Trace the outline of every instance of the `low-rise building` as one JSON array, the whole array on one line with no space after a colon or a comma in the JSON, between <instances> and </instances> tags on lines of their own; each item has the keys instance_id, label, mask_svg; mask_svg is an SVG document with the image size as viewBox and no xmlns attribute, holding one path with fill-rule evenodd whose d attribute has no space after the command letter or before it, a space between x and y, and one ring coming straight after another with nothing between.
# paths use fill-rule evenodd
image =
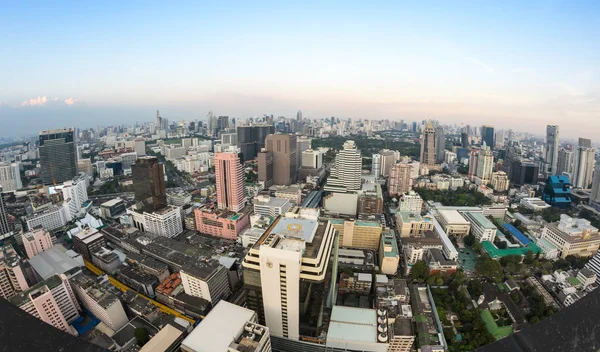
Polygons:
<instances>
[{"instance_id":1,"label":"low-rise building","mask_svg":"<svg viewBox=\"0 0 600 352\"><path fill-rule=\"evenodd\" d=\"M379 249L379 263L380 269L383 274L391 275L395 275L398 269L400 256L395 236L393 231L384 231L381 236L381 243Z\"/></svg>"},{"instance_id":2,"label":"low-rise building","mask_svg":"<svg viewBox=\"0 0 600 352\"><path fill-rule=\"evenodd\" d=\"M326 344L327 349L363 351L384 352L388 351L389 341L387 313L385 310L366 309L340 306L333 306Z\"/></svg>"},{"instance_id":3,"label":"low-rise building","mask_svg":"<svg viewBox=\"0 0 600 352\"><path fill-rule=\"evenodd\" d=\"M382 227L377 221L362 221L350 219L336 219L330 218L329 220L333 226L339 233L339 243L340 247L378 250L380 243L380 238L382 231Z\"/></svg>"},{"instance_id":4,"label":"low-rise building","mask_svg":"<svg viewBox=\"0 0 600 352\"><path fill-rule=\"evenodd\" d=\"M470 228L470 223L456 210L447 210L438 210L438 214L436 218L444 230L448 235L453 235L459 237L463 237L469 234Z\"/></svg>"},{"instance_id":5,"label":"low-rise building","mask_svg":"<svg viewBox=\"0 0 600 352\"><path fill-rule=\"evenodd\" d=\"M109 201L105 202L100 205L100 216L104 219L115 219L122 215L126 212L127 208L125 201L119 198L116 198Z\"/></svg>"},{"instance_id":6,"label":"low-rise building","mask_svg":"<svg viewBox=\"0 0 600 352\"><path fill-rule=\"evenodd\" d=\"M352 275L342 272L339 279L339 291L342 293L356 293L366 295L370 293L372 285L373 279L373 275L369 273L355 273Z\"/></svg>"},{"instance_id":7,"label":"low-rise building","mask_svg":"<svg viewBox=\"0 0 600 352\"><path fill-rule=\"evenodd\" d=\"M431 231L434 229L433 218L432 216L428 214L423 216L409 212L398 212L396 216L396 221L397 229L399 233L401 238L406 237L418 237L422 236L427 231Z\"/></svg>"},{"instance_id":8,"label":"low-rise building","mask_svg":"<svg viewBox=\"0 0 600 352\"><path fill-rule=\"evenodd\" d=\"M430 275L434 275L439 273L446 274L451 274L457 271L458 265L457 261L446 259L441 249L432 248L427 251L427 253L425 257L425 261L430 271Z\"/></svg>"},{"instance_id":9,"label":"low-rise building","mask_svg":"<svg viewBox=\"0 0 600 352\"><path fill-rule=\"evenodd\" d=\"M597 252L600 246L600 235L598 229L591 225L589 221L584 219L572 218L565 214L561 214L559 223L549 223L545 225L542 231L541 238L547 240L558 248L561 257L565 259L568 255L585 256L592 256Z\"/></svg>"},{"instance_id":10,"label":"low-rise building","mask_svg":"<svg viewBox=\"0 0 600 352\"><path fill-rule=\"evenodd\" d=\"M388 352L411 352L415 337L413 330L412 318L399 317L401 318L396 318L392 326L393 328L392 332L390 336Z\"/></svg>"},{"instance_id":11,"label":"low-rise building","mask_svg":"<svg viewBox=\"0 0 600 352\"><path fill-rule=\"evenodd\" d=\"M169 205L158 210L150 212L137 208L137 205L135 205L126 211L132 216L133 223L135 227L142 231L148 232L152 234L171 238L183 233L183 220L181 208L175 206Z\"/></svg>"},{"instance_id":12,"label":"low-rise building","mask_svg":"<svg viewBox=\"0 0 600 352\"><path fill-rule=\"evenodd\" d=\"M106 247L106 241L102 233L95 229L87 227L77 232L72 236L73 246L73 250L80 254L86 261L92 262L92 254L100 250L101 248Z\"/></svg>"},{"instance_id":13,"label":"low-rise building","mask_svg":"<svg viewBox=\"0 0 600 352\"><path fill-rule=\"evenodd\" d=\"M225 238L227 239L236 240L240 233L250 225L249 214L252 208L248 207L243 209L238 213L230 211L226 209L219 209L209 206L195 209L194 212L196 220L196 229L201 233L207 234L212 236Z\"/></svg>"},{"instance_id":14,"label":"low-rise building","mask_svg":"<svg viewBox=\"0 0 600 352\"><path fill-rule=\"evenodd\" d=\"M72 220L71 214L69 210L68 204L63 202L63 203L52 205L28 216L26 221L28 229L33 229L40 226L49 231L51 231L66 225L70 221Z\"/></svg>"},{"instance_id":15,"label":"low-rise building","mask_svg":"<svg viewBox=\"0 0 600 352\"><path fill-rule=\"evenodd\" d=\"M106 248L102 248L92 254L92 260L93 264L100 268L103 271L112 275L118 270L122 263L118 255L112 251Z\"/></svg>"},{"instance_id":16,"label":"low-rise building","mask_svg":"<svg viewBox=\"0 0 600 352\"><path fill-rule=\"evenodd\" d=\"M233 304L225 301L221 301L214 308L190 334L181 344L181 350L184 352L212 352L217 351L240 352L271 352L271 347L269 329L262 325L258 324L258 319L257 314L253 311Z\"/></svg>"},{"instance_id":17,"label":"low-rise building","mask_svg":"<svg viewBox=\"0 0 600 352\"><path fill-rule=\"evenodd\" d=\"M292 205L289 199L271 197L268 195L258 195L254 200L254 213L265 216L276 217L280 215L284 215L291 207Z\"/></svg>"},{"instance_id":18,"label":"low-rise building","mask_svg":"<svg viewBox=\"0 0 600 352\"><path fill-rule=\"evenodd\" d=\"M471 212L464 212L462 214L467 221L471 224L471 234L473 234L479 242L487 241L494 242L497 230L496 226L481 213Z\"/></svg>"},{"instance_id":19,"label":"low-rise building","mask_svg":"<svg viewBox=\"0 0 600 352\"><path fill-rule=\"evenodd\" d=\"M543 210L551 207L550 205L545 202L541 199L536 197L525 197L527 198L522 198L520 201L520 205L524 206L526 208L534 211L535 212L539 212L543 211Z\"/></svg>"}]
</instances>

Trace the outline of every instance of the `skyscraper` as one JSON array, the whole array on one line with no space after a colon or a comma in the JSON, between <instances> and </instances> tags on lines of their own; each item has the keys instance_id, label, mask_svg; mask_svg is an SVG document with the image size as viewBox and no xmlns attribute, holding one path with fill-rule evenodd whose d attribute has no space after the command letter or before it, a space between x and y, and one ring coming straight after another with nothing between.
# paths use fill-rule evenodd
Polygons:
<instances>
[{"instance_id":1,"label":"skyscraper","mask_svg":"<svg viewBox=\"0 0 600 352\"><path fill-rule=\"evenodd\" d=\"M44 184L58 184L70 180L77 175L77 152L75 134L74 128L62 128L64 129L48 130L40 132L39 137L39 147L41 170L41 177Z\"/></svg>"},{"instance_id":2,"label":"skyscraper","mask_svg":"<svg viewBox=\"0 0 600 352\"><path fill-rule=\"evenodd\" d=\"M379 154L373 154L372 159L372 163L371 174L375 176L376 180L377 179L381 176L381 155Z\"/></svg>"},{"instance_id":3,"label":"skyscraper","mask_svg":"<svg viewBox=\"0 0 600 352\"><path fill-rule=\"evenodd\" d=\"M481 149L471 151L469 163L469 169L468 173L469 179L477 184L488 185L491 181L493 170L493 155L489 147L487 146Z\"/></svg>"},{"instance_id":4,"label":"skyscraper","mask_svg":"<svg viewBox=\"0 0 600 352\"><path fill-rule=\"evenodd\" d=\"M240 149L242 162L255 159L257 155L265 146L266 137L270 134L275 133L275 127L271 124L260 124L262 125L239 126L237 128L237 142Z\"/></svg>"},{"instance_id":5,"label":"skyscraper","mask_svg":"<svg viewBox=\"0 0 600 352\"><path fill-rule=\"evenodd\" d=\"M557 174L557 170L559 147L559 126L555 125L548 125L546 132L546 157L545 155L546 172L547 176L553 175Z\"/></svg>"},{"instance_id":6,"label":"skyscraper","mask_svg":"<svg viewBox=\"0 0 600 352\"><path fill-rule=\"evenodd\" d=\"M296 118L297 121L301 121L303 117L302 113L303 112L299 110L297 113Z\"/></svg>"},{"instance_id":7,"label":"skyscraper","mask_svg":"<svg viewBox=\"0 0 600 352\"><path fill-rule=\"evenodd\" d=\"M443 127L439 125L435 127L435 137L436 159L436 163L440 164L444 162L445 140L445 135Z\"/></svg>"},{"instance_id":8,"label":"skyscraper","mask_svg":"<svg viewBox=\"0 0 600 352\"><path fill-rule=\"evenodd\" d=\"M495 135L495 148L498 149L504 147L504 132L496 132Z\"/></svg>"},{"instance_id":9,"label":"skyscraper","mask_svg":"<svg viewBox=\"0 0 600 352\"><path fill-rule=\"evenodd\" d=\"M469 142L468 133L466 132L462 132L461 135L461 145L463 148L467 148L469 146Z\"/></svg>"},{"instance_id":10,"label":"skyscraper","mask_svg":"<svg viewBox=\"0 0 600 352\"><path fill-rule=\"evenodd\" d=\"M391 170L391 174L388 180L388 192L390 196L394 196L401 195L408 192L412 190L413 180L413 168L417 167L418 169L419 163L401 162L394 165Z\"/></svg>"},{"instance_id":11,"label":"skyscraper","mask_svg":"<svg viewBox=\"0 0 600 352\"><path fill-rule=\"evenodd\" d=\"M141 202L143 206L144 210L152 211L161 209L167 205L166 189L163 165L159 163L158 158L154 156L140 157L132 167L133 187L136 201Z\"/></svg>"},{"instance_id":12,"label":"skyscraper","mask_svg":"<svg viewBox=\"0 0 600 352\"><path fill-rule=\"evenodd\" d=\"M29 286L24 276L21 258L10 244L0 245L0 297L9 298L22 291L26 290Z\"/></svg>"},{"instance_id":13,"label":"skyscraper","mask_svg":"<svg viewBox=\"0 0 600 352\"><path fill-rule=\"evenodd\" d=\"M12 236L12 230L8 221L8 216L2 195L3 189L3 188L0 184L0 239L4 239L8 237Z\"/></svg>"},{"instance_id":14,"label":"skyscraper","mask_svg":"<svg viewBox=\"0 0 600 352\"><path fill-rule=\"evenodd\" d=\"M264 188L266 189L270 187L274 184L273 177L274 172L273 167L274 167L273 162L273 153L269 151L263 149L262 151L258 153L257 161L258 161L258 182L264 182Z\"/></svg>"},{"instance_id":15,"label":"skyscraper","mask_svg":"<svg viewBox=\"0 0 600 352\"><path fill-rule=\"evenodd\" d=\"M14 191L23 188L22 182L20 174L20 163L0 162L0 186L4 186L3 187L5 191Z\"/></svg>"},{"instance_id":16,"label":"skyscraper","mask_svg":"<svg viewBox=\"0 0 600 352\"><path fill-rule=\"evenodd\" d=\"M217 201L219 209L229 209L230 211L237 212L244 208L246 201L244 179L244 173L238 153L233 152L215 153L215 173L216 181Z\"/></svg>"},{"instance_id":17,"label":"skyscraper","mask_svg":"<svg viewBox=\"0 0 600 352\"><path fill-rule=\"evenodd\" d=\"M578 146L586 148L590 148L592 147L591 143L591 139L585 138L579 138L578 141Z\"/></svg>"},{"instance_id":18,"label":"skyscraper","mask_svg":"<svg viewBox=\"0 0 600 352\"><path fill-rule=\"evenodd\" d=\"M597 210L600 210L600 164L596 164L593 175L593 179L592 188L590 196L589 205Z\"/></svg>"},{"instance_id":19,"label":"skyscraper","mask_svg":"<svg viewBox=\"0 0 600 352\"><path fill-rule=\"evenodd\" d=\"M585 139L580 138L580 145L575 152L574 161L573 173L571 185L578 188L588 188L592 181L592 175L595 159L595 149L585 146L587 145L591 145L591 142L588 144Z\"/></svg>"},{"instance_id":20,"label":"skyscraper","mask_svg":"<svg viewBox=\"0 0 600 352\"><path fill-rule=\"evenodd\" d=\"M485 143L490 149L494 149L494 127L486 125L481 126L481 132L482 142L486 142Z\"/></svg>"},{"instance_id":21,"label":"skyscraper","mask_svg":"<svg viewBox=\"0 0 600 352\"><path fill-rule=\"evenodd\" d=\"M336 157L334 166L331 168L331 172L324 189L330 191L345 192L349 190L359 190L361 186L362 158L359 150L358 150L354 141L349 140L345 142L341 151L339 151Z\"/></svg>"},{"instance_id":22,"label":"skyscraper","mask_svg":"<svg viewBox=\"0 0 600 352\"><path fill-rule=\"evenodd\" d=\"M565 173L571 174L573 167L573 153L572 151L561 148L558 153L556 173L557 175L561 175Z\"/></svg>"},{"instance_id":23,"label":"skyscraper","mask_svg":"<svg viewBox=\"0 0 600 352\"><path fill-rule=\"evenodd\" d=\"M388 177L390 174L392 166L395 165L397 152L391 151L393 150L384 149L379 152L380 158L380 168L381 166L380 175L383 177Z\"/></svg>"},{"instance_id":24,"label":"skyscraper","mask_svg":"<svg viewBox=\"0 0 600 352\"><path fill-rule=\"evenodd\" d=\"M421 145L420 160L421 164L428 165L434 165L436 160L435 154L436 150L435 145L435 131L431 122L429 121L426 126L421 136Z\"/></svg>"},{"instance_id":25,"label":"skyscraper","mask_svg":"<svg viewBox=\"0 0 600 352\"><path fill-rule=\"evenodd\" d=\"M298 167L297 166L298 159L297 154L297 143L295 135L287 134L269 134L266 138L265 142L267 151L273 152L273 179L275 185L290 185L296 181L297 171Z\"/></svg>"},{"instance_id":26,"label":"skyscraper","mask_svg":"<svg viewBox=\"0 0 600 352\"><path fill-rule=\"evenodd\" d=\"M257 312L260 321L268 327L272 335L297 340L302 336L317 336L322 325L322 319L316 318L323 314L323 307L331 302L333 292L336 285L335 279L336 275L330 276L333 266L330 257L337 254L336 230L330 222L308 217L293 218L279 217L275 221L250 250L243 262L244 281L247 292L247 307Z\"/></svg>"}]
</instances>

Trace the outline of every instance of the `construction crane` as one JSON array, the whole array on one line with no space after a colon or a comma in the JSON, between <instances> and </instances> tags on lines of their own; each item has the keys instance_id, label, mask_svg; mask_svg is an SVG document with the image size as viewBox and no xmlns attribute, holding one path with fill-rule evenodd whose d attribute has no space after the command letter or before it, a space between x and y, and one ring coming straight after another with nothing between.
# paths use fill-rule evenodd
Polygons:
<instances>
[{"instance_id":1,"label":"construction crane","mask_svg":"<svg viewBox=\"0 0 600 352\"><path fill-rule=\"evenodd\" d=\"M49 163L49 167L52 179L52 180L54 187L56 187L56 183L53 171L53 168L52 163Z\"/></svg>"}]
</instances>

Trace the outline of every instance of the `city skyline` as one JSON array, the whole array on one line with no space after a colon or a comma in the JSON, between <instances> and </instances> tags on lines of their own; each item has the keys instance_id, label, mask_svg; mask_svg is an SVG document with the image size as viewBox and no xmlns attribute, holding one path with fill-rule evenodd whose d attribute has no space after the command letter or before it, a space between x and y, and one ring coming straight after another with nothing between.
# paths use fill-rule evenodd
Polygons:
<instances>
[{"instance_id":1,"label":"city skyline","mask_svg":"<svg viewBox=\"0 0 600 352\"><path fill-rule=\"evenodd\" d=\"M343 3L282 4L269 2L228 5L189 3L177 7L143 6L134 3L85 5L67 2L57 5L10 4L0 16L4 29L3 47L12 54L4 58L0 69L8 79L0 83L0 117L4 125L0 137L24 135L34 126L38 130L60 126L95 126L150 121L157 107L168 119L203 119L209 109L221 115L245 117L270 113L294 118L299 108L309 118L327 117L408 120L438 119L442 124L492 125L497 129L534 132L543 135L546 124L560 124L562 138L579 138L581 125L586 124L588 131L599 127L599 44L594 39L600 31L597 2L546 2L483 4L477 2L367 5Z\"/></svg>"}]
</instances>

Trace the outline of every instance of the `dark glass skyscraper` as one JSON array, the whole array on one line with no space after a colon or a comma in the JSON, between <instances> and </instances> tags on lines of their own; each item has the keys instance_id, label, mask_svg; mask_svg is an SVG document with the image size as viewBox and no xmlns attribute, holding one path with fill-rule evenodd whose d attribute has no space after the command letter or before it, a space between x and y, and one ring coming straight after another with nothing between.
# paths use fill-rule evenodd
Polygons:
<instances>
[{"instance_id":1,"label":"dark glass skyscraper","mask_svg":"<svg viewBox=\"0 0 600 352\"><path fill-rule=\"evenodd\" d=\"M39 139L39 147L41 170L41 177L44 184L58 184L73 179L77 174L77 151L75 133L74 128L62 128L64 129L49 130L40 132Z\"/></svg>"},{"instance_id":2,"label":"dark glass skyscraper","mask_svg":"<svg viewBox=\"0 0 600 352\"><path fill-rule=\"evenodd\" d=\"M3 239L10 236L12 230L8 221L8 217L6 211L6 210L2 196L2 192L3 190L1 184L0 187L0 239Z\"/></svg>"},{"instance_id":3,"label":"dark glass skyscraper","mask_svg":"<svg viewBox=\"0 0 600 352\"><path fill-rule=\"evenodd\" d=\"M482 145L484 141L485 143L490 149L494 149L494 127L485 125L481 127Z\"/></svg>"},{"instance_id":4,"label":"dark glass skyscraper","mask_svg":"<svg viewBox=\"0 0 600 352\"><path fill-rule=\"evenodd\" d=\"M158 158L153 156L146 156L139 159L132 167L133 186L135 195L135 199L143 204L144 210L152 211L161 209L167 205L165 179L164 174L163 165L158 162Z\"/></svg>"},{"instance_id":5,"label":"dark glass skyscraper","mask_svg":"<svg viewBox=\"0 0 600 352\"><path fill-rule=\"evenodd\" d=\"M257 155L265 145L265 140L268 135L275 133L275 127L272 125L253 125L251 126L241 126L237 127L237 134L238 146L240 149L242 154L241 159L242 162L255 159Z\"/></svg>"}]
</instances>

